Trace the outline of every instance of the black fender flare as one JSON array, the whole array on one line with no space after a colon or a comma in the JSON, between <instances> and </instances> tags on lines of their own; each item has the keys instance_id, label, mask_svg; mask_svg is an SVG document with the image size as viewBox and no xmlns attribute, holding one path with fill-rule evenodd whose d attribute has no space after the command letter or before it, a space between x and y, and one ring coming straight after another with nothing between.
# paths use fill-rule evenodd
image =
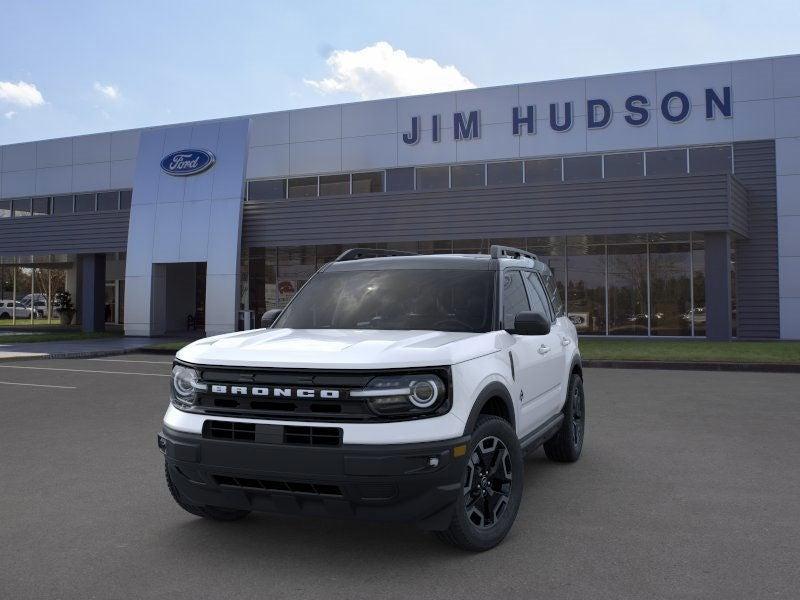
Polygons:
<instances>
[{"instance_id":1,"label":"black fender flare","mask_svg":"<svg viewBox=\"0 0 800 600\"><path fill-rule=\"evenodd\" d=\"M510 393L503 383L495 381L486 385L478 395L473 405L464 430L464 434L467 435L473 431L477 422L479 415L486 404L491 398L498 397L503 401L510 418L512 428L516 429L516 417L513 402Z\"/></svg>"},{"instance_id":2,"label":"black fender flare","mask_svg":"<svg viewBox=\"0 0 800 600\"><path fill-rule=\"evenodd\" d=\"M582 360L580 355L576 352L573 357L572 360L569 371L570 375L577 370L578 375L582 377Z\"/></svg>"}]
</instances>

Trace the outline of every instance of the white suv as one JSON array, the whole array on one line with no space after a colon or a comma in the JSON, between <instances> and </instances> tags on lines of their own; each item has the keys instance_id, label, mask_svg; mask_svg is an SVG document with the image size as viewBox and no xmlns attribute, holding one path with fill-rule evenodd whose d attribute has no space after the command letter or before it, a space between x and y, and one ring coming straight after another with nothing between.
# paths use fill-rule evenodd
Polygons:
<instances>
[{"instance_id":1,"label":"white suv","mask_svg":"<svg viewBox=\"0 0 800 600\"><path fill-rule=\"evenodd\" d=\"M462 548L485 551L502 541L514 522L523 492L523 455L543 444L546 455L557 462L573 462L580 456L584 434L584 393L575 326L567 319L550 269L533 255L516 249L493 245L489 255L413 255L391 251L352 249L319 270L283 310L265 312L260 330L237 332L196 341L178 352L172 373L171 400L157 443L165 456L167 485L178 504L194 515L220 520L240 519L252 510L272 512L412 522Z\"/></svg>"}]
</instances>

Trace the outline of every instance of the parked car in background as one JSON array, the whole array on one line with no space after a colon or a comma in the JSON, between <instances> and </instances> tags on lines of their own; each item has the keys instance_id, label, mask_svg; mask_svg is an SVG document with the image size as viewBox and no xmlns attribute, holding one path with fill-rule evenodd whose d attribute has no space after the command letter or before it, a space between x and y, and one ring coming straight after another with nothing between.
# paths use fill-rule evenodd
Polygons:
<instances>
[{"instance_id":1,"label":"parked car in background","mask_svg":"<svg viewBox=\"0 0 800 600\"><path fill-rule=\"evenodd\" d=\"M18 319L29 319L31 315L30 309L24 306L21 301L7 300L2 300L0 303L0 319L11 319L14 317Z\"/></svg>"}]
</instances>

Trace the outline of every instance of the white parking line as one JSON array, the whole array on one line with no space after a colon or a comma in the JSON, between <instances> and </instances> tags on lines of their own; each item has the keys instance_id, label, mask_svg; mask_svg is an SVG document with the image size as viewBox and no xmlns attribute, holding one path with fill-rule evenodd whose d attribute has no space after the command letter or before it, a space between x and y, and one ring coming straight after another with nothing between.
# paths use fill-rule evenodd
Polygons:
<instances>
[{"instance_id":1,"label":"white parking line","mask_svg":"<svg viewBox=\"0 0 800 600\"><path fill-rule=\"evenodd\" d=\"M0 385L12 385L21 386L40 387L47 388L70 389L78 389L74 386L68 386L52 385L40 384L22 383L16 382L0 381Z\"/></svg>"},{"instance_id":2,"label":"white parking line","mask_svg":"<svg viewBox=\"0 0 800 600\"><path fill-rule=\"evenodd\" d=\"M141 360L119 359L113 359L97 358L92 359L87 360L102 362L111 362L134 363L156 364L173 365L172 361L155 361Z\"/></svg>"},{"instance_id":3,"label":"white parking line","mask_svg":"<svg viewBox=\"0 0 800 600\"><path fill-rule=\"evenodd\" d=\"M84 373L105 374L131 375L165 377L171 377L171 374L141 373L134 372L114 371L88 370L46 367L16 366L18 365L0 365L0 368L15 369L41 370L50 371L58 371Z\"/></svg>"}]
</instances>

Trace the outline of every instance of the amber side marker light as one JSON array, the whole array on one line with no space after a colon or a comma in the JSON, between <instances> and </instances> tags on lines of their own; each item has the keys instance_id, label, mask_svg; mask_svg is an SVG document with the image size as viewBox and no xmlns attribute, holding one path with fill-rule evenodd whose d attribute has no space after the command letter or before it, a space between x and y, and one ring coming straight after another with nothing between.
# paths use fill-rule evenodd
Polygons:
<instances>
[{"instance_id":1,"label":"amber side marker light","mask_svg":"<svg viewBox=\"0 0 800 600\"><path fill-rule=\"evenodd\" d=\"M467 450L467 446L465 445L460 445L453 448L453 457L456 458L460 457L465 455Z\"/></svg>"}]
</instances>

